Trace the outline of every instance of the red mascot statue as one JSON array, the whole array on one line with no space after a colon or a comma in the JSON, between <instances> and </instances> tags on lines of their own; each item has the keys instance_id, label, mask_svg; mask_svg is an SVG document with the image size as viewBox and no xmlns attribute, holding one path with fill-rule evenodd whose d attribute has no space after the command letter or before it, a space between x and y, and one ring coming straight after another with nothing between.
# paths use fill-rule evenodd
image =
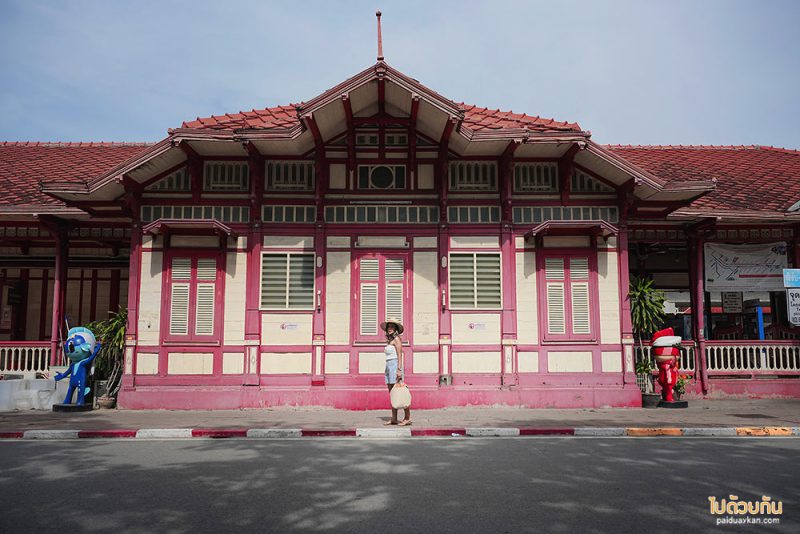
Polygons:
<instances>
[{"instance_id":1,"label":"red mascot statue","mask_svg":"<svg viewBox=\"0 0 800 534\"><path fill-rule=\"evenodd\" d=\"M678 360L681 337L675 336L673 328L667 328L654 333L652 339L652 346L653 354L659 370L658 381L662 389L662 400L666 402L674 403L673 390L676 384L678 376Z\"/></svg>"}]
</instances>

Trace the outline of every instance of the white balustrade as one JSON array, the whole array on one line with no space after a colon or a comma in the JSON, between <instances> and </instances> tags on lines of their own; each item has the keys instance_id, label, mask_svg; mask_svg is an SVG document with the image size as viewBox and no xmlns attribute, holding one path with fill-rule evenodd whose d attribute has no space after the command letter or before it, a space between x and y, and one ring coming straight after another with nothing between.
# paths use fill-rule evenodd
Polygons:
<instances>
[{"instance_id":1,"label":"white balustrade","mask_svg":"<svg viewBox=\"0 0 800 534\"><path fill-rule=\"evenodd\" d=\"M50 344L47 342L40 343L22 342L17 343L11 342L0 342L0 372L9 373L34 373L48 370L50 359Z\"/></svg>"},{"instance_id":2,"label":"white balustrade","mask_svg":"<svg viewBox=\"0 0 800 534\"><path fill-rule=\"evenodd\" d=\"M695 347L690 345L685 345L679 355L679 369L683 371L695 371ZM638 361L646 357L652 360L651 355L651 347L648 345L641 346L637 344L635 345L636 355L636 360Z\"/></svg>"},{"instance_id":3,"label":"white balustrade","mask_svg":"<svg viewBox=\"0 0 800 534\"><path fill-rule=\"evenodd\" d=\"M706 351L707 365L709 371L743 371L766 372L800 371L800 345L780 344L721 344L707 342L705 347Z\"/></svg>"}]
</instances>

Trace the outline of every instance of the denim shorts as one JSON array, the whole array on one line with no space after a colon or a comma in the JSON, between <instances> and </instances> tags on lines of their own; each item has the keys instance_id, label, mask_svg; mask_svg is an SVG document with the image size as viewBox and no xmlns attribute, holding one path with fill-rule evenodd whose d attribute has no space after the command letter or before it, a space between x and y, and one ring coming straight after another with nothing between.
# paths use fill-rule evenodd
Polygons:
<instances>
[{"instance_id":1,"label":"denim shorts","mask_svg":"<svg viewBox=\"0 0 800 534\"><path fill-rule=\"evenodd\" d=\"M385 380L386 384L394 384L397 382L398 360L396 359L386 360L385 373Z\"/></svg>"}]
</instances>

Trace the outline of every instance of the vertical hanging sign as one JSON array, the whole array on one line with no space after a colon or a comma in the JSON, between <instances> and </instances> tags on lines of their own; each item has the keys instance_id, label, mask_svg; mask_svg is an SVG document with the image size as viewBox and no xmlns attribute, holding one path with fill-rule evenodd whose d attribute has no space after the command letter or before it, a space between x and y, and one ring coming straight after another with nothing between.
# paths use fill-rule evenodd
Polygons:
<instances>
[{"instance_id":1,"label":"vertical hanging sign","mask_svg":"<svg viewBox=\"0 0 800 534\"><path fill-rule=\"evenodd\" d=\"M739 314L743 312L743 296L742 292L722 292L722 301L723 313Z\"/></svg>"},{"instance_id":2,"label":"vertical hanging sign","mask_svg":"<svg viewBox=\"0 0 800 534\"><path fill-rule=\"evenodd\" d=\"M787 290L787 296L788 316L790 323L796 326L800 326L800 288L791 288Z\"/></svg>"}]
</instances>

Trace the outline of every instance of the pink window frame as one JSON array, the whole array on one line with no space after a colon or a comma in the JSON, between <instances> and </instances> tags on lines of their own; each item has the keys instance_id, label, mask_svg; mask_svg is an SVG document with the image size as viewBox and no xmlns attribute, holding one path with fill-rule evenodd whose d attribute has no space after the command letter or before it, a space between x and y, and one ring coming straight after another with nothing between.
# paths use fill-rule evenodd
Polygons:
<instances>
[{"instance_id":1,"label":"pink window frame","mask_svg":"<svg viewBox=\"0 0 800 534\"><path fill-rule=\"evenodd\" d=\"M502 250L491 248L464 248L452 249L448 250L447 259L447 276L446 280L447 286L447 307L451 313L455 313L498 312L503 310L507 289L505 285L507 276L503 272L503 255ZM473 307L453 307L451 303L451 283L450 272L452 256L461 254L478 255L494 255L498 256L501 268L500 275L501 284L500 305L496 307L477 306Z\"/></svg>"},{"instance_id":2,"label":"pink window frame","mask_svg":"<svg viewBox=\"0 0 800 534\"><path fill-rule=\"evenodd\" d=\"M412 290L410 276L412 272L410 262L411 254L406 251L372 251L366 252L354 251L351 283L352 301L355 302L354 311L351 315L351 337L354 342L368 343L373 342L382 342L386 339L379 327L376 335L361 335L360 330L360 313L361 309L360 294L360 260L364 258L374 258L379 259L378 298L378 323L382 322L386 316L386 282L385 263L387 258L398 258L403 259L404 265L403 294L403 321L406 332L403 336L404 341L409 339L411 320ZM356 301L355 295L359 295Z\"/></svg>"},{"instance_id":3,"label":"pink window frame","mask_svg":"<svg viewBox=\"0 0 800 534\"><path fill-rule=\"evenodd\" d=\"M214 345L220 344L222 325L224 318L224 291L225 255L219 252L199 252L187 250L171 250L164 254L161 319L161 338L163 343L171 344L190 343L210 343ZM173 283L172 276L172 260L177 257L187 257L191 259L191 273L189 293L189 326L187 335L176 335L170 333L171 288ZM197 261L203 258L214 258L216 262L214 317L214 324L213 333L209 335L199 335L194 333L196 319L197 281Z\"/></svg>"},{"instance_id":4,"label":"pink window frame","mask_svg":"<svg viewBox=\"0 0 800 534\"><path fill-rule=\"evenodd\" d=\"M600 318L599 309L599 295L597 269L597 250L587 248L585 249L557 249L537 251L537 299L539 306L539 326L543 342L553 342L557 343L572 342L597 342ZM549 334L548 329L547 313L548 314L546 286L545 262L547 258L559 258L564 260L565 282L565 334ZM572 301L570 263L570 258L579 258L584 257L588 258L589 272L589 312L590 334L572 334Z\"/></svg>"},{"instance_id":5,"label":"pink window frame","mask_svg":"<svg viewBox=\"0 0 800 534\"><path fill-rule=\"evenodd\" d=\"M317 307L318 302L317 287L317 256L314 249L299 248L291 249L275 249L262 247L258 253L259 265L258 292L258 306L259 312L272 313L309 313L314 311ZM262 292L264 276L263 263L263 258L268 255L308 255L312 256L312 260L314 275L314 286L312 289L312 306L305 308L292 308L288 307L288 302L286 307L268 307L263 305L262 298ZM277 224L286 224L284 223L274 223Z\"/></svg>"}]
</instances>

